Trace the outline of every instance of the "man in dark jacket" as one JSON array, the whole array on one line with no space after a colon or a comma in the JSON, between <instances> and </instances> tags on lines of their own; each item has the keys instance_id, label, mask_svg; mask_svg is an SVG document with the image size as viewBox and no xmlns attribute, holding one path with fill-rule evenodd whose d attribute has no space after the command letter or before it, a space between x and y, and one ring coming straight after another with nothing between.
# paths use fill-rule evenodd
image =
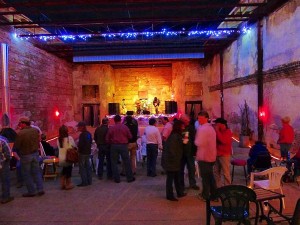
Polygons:
<instances>
[{"instance_id":1,"label":"man in dark jacket","mask_svg":"<svg viewBox=\"0 0 300 225\"><path fill-rule=\"evenodd\" d=\"M98 159L99 159L97 172L99 180L103 179L103 175L104 161L106 158L106 163L107 179L111 179L112 177L111 161L110 152L110 147L108 143L106 142L105 138L109 128L108 127L109 120L108 118L104 118L103 117L101 126L97 127L94 134L94 139L97 145L99 151L98 152Z\"/></svg>"},{"instance_id":2,"label":"man in dark jacket","mask_svg":"<svg viewBox=\"0 0 300 225\"><path fill-rule=\"evenodd\" d=\"M194 125L190 124L190 117L187 115L183 114L180 119L183 123L185 128L184 127L183 134L184 141L183 146L183 154L180 172L180 180L181 188L184 189L185 187L184 178L184 174L185 166L187 166L188 175L190 188L195 190L199 190L199 188L196 184L195 173L195 160L193 154L193 145L195 133Z\"/></svg>"},{"instance_id":3,"label":"man in dark jacket","mask_svg":"<svg viewBox=\"0 0 300 225\"><path fill-rule=\"evenodd\" d=\"M78 129L81 133L79 137L78 145L79 157L79 170L81 177L82 183L77 185L77 186L81 187L89 185L93 184L92 183L92 169L90 161L91 149L92 141L92 137L91 133L87 131L85 122L82 121L77 124Z\"/></svg>"},{"instance_id":4,"label":"man in dark jacket","mask_svg":"<svg viewBox=\"0 0 300 225\"><path fill-rule=\"evenodd\" d=\"M128 127L131 133L132 137L133 138L129 139L128 148L131 164L131 166L133 174L137 173L136 172L136 155L137 147L138 129L138 124L136 120L130 115L127 115L125 118L124 124Z\"/></svg>"}]
</instances>

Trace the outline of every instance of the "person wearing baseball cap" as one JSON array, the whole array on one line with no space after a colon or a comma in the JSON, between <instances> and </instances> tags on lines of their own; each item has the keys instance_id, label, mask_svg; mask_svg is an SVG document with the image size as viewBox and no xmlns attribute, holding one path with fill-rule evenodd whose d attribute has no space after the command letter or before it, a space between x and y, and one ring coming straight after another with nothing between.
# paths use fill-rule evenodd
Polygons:
<instances>
[{"instance_id":1,"label":"person wearing baseball cap","mask_svg":"<svg viewBox=\"0 0 300 225\"><path fill-rule=\"evenodd\" d=\"M81 133L79 137L78 145L79 159L79 169L82 182L76 186L81 187L89 185L93 184L92 183L92 169L90 160L91 150L92 141L92 137L91 132L87 131L86 124L84 121L80 121L77 125L78 131L82 132Z\"/></svg>"},{"instance_id":2,"label":"person wearing baseball cap","mask_svg":"<svg viewBox=\"0 0 300 225\"><path fill-rule=\"evenodd\" d=\"M28 117L20 117L18 125L21 129L17 135L14 147L18 152L20 159L23 178L27 188L28 192L23 194L23 197L33 197L37 195L41 196L45 194L43 187L43 182L42 175L39 164L39 158L40 136L38 130L32 127L31 126L30 121Z\"/></svg>"}]
</instances>

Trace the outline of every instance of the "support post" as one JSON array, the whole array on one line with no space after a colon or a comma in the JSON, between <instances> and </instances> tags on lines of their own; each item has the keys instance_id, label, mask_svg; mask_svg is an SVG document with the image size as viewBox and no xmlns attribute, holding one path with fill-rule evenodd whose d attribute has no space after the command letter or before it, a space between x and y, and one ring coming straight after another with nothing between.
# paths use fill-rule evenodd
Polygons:
<instances>
[{"instance_id":1,"label":"support post","mask_svg":"<svg viewBox=\"0 0 300 225\"><path fill-rule=\"evenodd\" d=\"M262 119L259 115L259 111L262 107L263 108L264 101L263 86L263 49L262 30L262 20L259 20L257 24L257 83L258 103L258 107L257 111L258 115L258 139L259 141L263 141L264 135L264 124Z\"/></svg>"},{"instance_id":2,"label":"support post","mask_svg":"<svg viewBox=\"0 0 300 225\"><path fill-rule=\"evenodd\" d=\"M2 71L1 69L2 87L2 116L6 115L5 114L10 118L10 87L9 83L8 66L8 45L4 43L1 43L1 65ZM5 126L9 126L11 124L2 124Z\"/></svg>"},{"instance_id":3,"label":"support post","mask_svg":"<svg viewBox=\"0 0 300 225\"><path fill-rule=\"evenodd\" d=\"M224 74L223 63L223 51L221 51L220 54L220 98L221 114L221 118L224 118L224 100L223 85L223 78Z\"/></svg>"}]
</instances>

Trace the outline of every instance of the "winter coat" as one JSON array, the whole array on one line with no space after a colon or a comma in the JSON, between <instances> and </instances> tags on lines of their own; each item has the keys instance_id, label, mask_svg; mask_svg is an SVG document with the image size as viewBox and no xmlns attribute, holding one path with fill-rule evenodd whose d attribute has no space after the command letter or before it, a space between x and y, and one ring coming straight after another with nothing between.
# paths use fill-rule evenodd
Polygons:
<instances>
[{"instance_id":1,"label":"winter coat","mask_svg":"<svg viewBox=\"0 0 300 225\"><path fill-rule=\"evenodd\" d=\"M171 133L171 134L167 140L166 143L165 148L163 151L162 163L162 167L167 171L174 172L179 171L181 167L181 161L183 154L183 148L182 135L177 133Z\"/></svg>"}]
</instances>

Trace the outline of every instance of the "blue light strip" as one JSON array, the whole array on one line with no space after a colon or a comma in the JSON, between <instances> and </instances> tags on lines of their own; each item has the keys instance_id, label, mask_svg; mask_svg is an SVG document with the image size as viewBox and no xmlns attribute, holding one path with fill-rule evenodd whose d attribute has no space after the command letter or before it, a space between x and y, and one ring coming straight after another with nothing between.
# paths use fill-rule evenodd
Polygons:
<instances>
[{"instance_id":1,"label":"blue light strip","mask_svg":"<svg viewBox=\"0 0 300 225\"><path fill-rule=\"evenodd\" d=\"M139 37L148 38L156 37L158 36L162 36L166 38L169 37L174 37L182 35L193 36L206 36L218 38L227 37L228 35L235 34L246 33L251 29L244 27L241 31L237 29L228 29L208 30L178 31L168 31L164 28L162 31L154 32L133 32L121 33L123 32L115 33L107 33L85 34L64 35L40 34L32 34L24 35L20 34L16 36L20 38L26 40L31 38L38 39L45 41L49 41L54 40L58 38L62 39L65 41L69 41L80 40L85 41L93 37L100 37L111 40L115 38L131 39L135 39Z\"/></svg>"}]
</instances>

